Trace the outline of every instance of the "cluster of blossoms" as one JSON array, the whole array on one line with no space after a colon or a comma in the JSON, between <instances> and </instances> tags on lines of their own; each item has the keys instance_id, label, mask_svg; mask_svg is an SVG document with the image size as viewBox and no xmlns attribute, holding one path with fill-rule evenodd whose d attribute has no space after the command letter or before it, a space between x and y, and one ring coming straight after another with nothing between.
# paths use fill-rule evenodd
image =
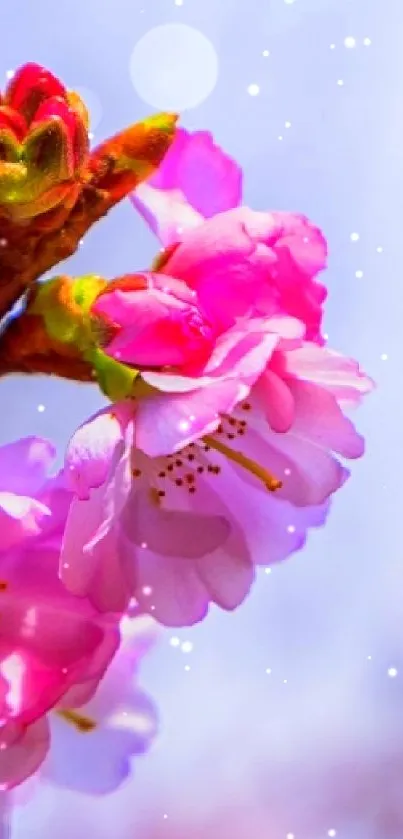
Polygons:
<instances>
[{"instance_id":1,"label":"cluster of blossoms","mask_svg":"<svg viewBox=\"0 0 403 839\"><path fill-rule=\"evenodd\" d=\"M242 205L242 174L238 165L213 143L210 133L179 130L157 173L136 188L131 201L160 240L161 251L152 268L107 282L100 277L58 278L36 287L24 315L25 328L43 332L71 358L82 358L108 398L108 404L72 434L61 473L47 477L54 449L44 440L30 439L0 449L0 514L3 521L0 540L0 785L12 787L37 769L48 749L50 712L89 735L101 727L121 726L128 702L124 693L128 675L147 642L148 625L137 633L134 653L121 628L151 618L165 626L188 626L204 619L211 603L228 611L237 608L250 592L258 566L280 562L303 546L309 529L324 524L332 495L345 483L349 473L342 461L363 455L363 440L343 411L358 404L373 385L355 362L327 348L321 329L326 290L317 277L326 266L327 250L324 235L303 216L282 212L256 212ZM120 677L106 688L115 667Z\"/></svg>"}]
</instances>

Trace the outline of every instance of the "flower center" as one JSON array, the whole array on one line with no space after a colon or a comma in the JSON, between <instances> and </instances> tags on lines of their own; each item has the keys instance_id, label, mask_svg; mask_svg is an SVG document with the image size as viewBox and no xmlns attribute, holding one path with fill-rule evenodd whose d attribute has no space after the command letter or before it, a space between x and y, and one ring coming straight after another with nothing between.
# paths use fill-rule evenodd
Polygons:
<instances>
[{"instance_id":1,"label":"flower center","mask_svg":"<svg viewBox=\"0 0 403 839\"><path fill-rule=\"evenodd\" d=\"M190 494L196 493L198 481L201 477L212 477L221 474L221 466L214 461L214 452L217 452L256 478L272 493L282 488L282 482L266 468L227 441L245 438L248 428L248 421L230 416L222 415L220 424L215 432L189 445L178 453L150 460L136 449L133 453L134 462L132 472L134 478L147 478L151 487L151 498L154 503L160 504L169 491L170 494L172 489L183 490ZM246 411L252 407L245 402L241 407Z\"/></svg>"}]
</instances>

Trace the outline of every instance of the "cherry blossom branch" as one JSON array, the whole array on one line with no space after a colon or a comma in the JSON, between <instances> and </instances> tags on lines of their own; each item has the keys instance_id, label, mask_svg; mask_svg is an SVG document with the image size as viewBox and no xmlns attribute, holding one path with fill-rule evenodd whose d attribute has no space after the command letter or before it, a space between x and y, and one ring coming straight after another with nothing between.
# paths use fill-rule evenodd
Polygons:
<instances>
[{"instance_id":1,"label":"cherry blossom branch","mask_svg":"<svg viewBox=\"0 0 403 839\"><path fill-rule=\"evenodd\" d=\"M0 339L0 377L15 373L53 375L79 382L90 382L94 381L93 367L80 356L78 352L70 346L54 340L48 334L41 318L24 313L9 324Z\"/></svg>"}]
</instances>

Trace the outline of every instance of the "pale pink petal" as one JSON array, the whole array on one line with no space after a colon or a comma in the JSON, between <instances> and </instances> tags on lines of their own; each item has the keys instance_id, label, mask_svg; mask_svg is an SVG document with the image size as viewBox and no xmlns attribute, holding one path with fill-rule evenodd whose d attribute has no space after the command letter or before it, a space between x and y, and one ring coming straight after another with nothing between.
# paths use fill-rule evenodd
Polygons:
<instances>
[{"instance_id":1,"label":"pale pink petal","mask_svg":"<svg viewBox=\"0 0 403 839\"><path fill-rule=\"evenodd\" d=\"M56 449L48 440L32 436L0 447L0 492L14 493L28 496L36 494L45 481L56 456Z\"/></svg>"},{"instance_id":2,"label":"pale pink petal","mask_svg":"<svg viewBox=\"0 0 403 839\"><path fill-rule=\"evenodd\" d=\"M135 436L136 447L151 457L169 454L184 448L192 442L215 430L220 422L219 412L228 413L241 401L247 397L250 389L239 380L224 379L208 386L185 394L173 395L159 394L138 403Z\"/></svg>"},{"instance_id":3,"label":"pale pink petal","mask_svg":"<svg viewBox=\"0 0 403 839\"><path fill-rule=\"evenodd\" d=\"M66 479L70 487L81 500L89 499L90 489L99 487L106 481L115 460L120 454L124 445L124 432L133 415L133 410L129 401L124 401L102 410L96 414L76 431L69 443L66 454L65 465Z\"/></svg>"},{"instance_id":4,"label":"pale pink petal","mask_svg":"<svg viewBox=\"0 0 403 839\"><path fill-rule=\"evenodd\" d=\"M374 383L366 374L361 371L357 362L329 349L306 343L300 348L284 354L283 365L283 371L284 375L290 376L317 384L330 390L338 400L345 401L357 404L361 401L362 397L373 389Z\"/></svg>"},{"instance_id":5,"label":"pale pink petal","mask_svg":"<svg viewBox=\"0 0 403 839\"><path fill-rule=\"evenodd\" d=\"M0 790L11 789L21 783L36 772L46 757L50 744L50 734L47 719L44 717L21 731L20 737L0 752Z\"/></svg>"},{"instance_id":6,"label":"pale pink petal","mask_svg":"<svg viewBox=\"0 0 403 839\"><path fill-rule=\"evenodd\" d=\"M241 201L242 185L242 171L238 164L228 156L216 145L210 133L201 131L190 133L183 129L179 129L174 142L169 150L157 172L146 184L139 187L132 197L133 203L165 245L179 240L182 231L199 223L203 218L208 218L238 205Z\"/></svg>"},{"instance_id":7,"label":"pale pink petal","mask_svg":"<svg viewBox=\"0 0 403 839\"><path fill-rule=\"evenodd\" d=\"M206 615L209 602L214 602L228 610L232 610L242 602L248 593L254 577L253 566L237 523L219 498L213 495L210 499L210 512L204 512L203 496L208 490L199 486L200 495L196 509L179 510L154 507L146 494L136 493L122 522L121 549L124 555L127 572L132 578L135 596L140 606L163 624L171 626L189 625L199 621ZM221 512L215 514L211 511L213 505Z\"/></svg>"},{"instance_id":8,"label":"pale pink petal","mask_svg":"<svg viewBox=\"0 0 403 839\"><path fill-rule=\"evenodd\" d=\"M106 794L117 788L130 773L132 757L143 753L150 745L156 733L157 723L156 711L150 699L137 687L136 678L139 663L145 652L150 649L151 635L149 624L153 625L153 640L155 641L155 624L147 615L129 622L130 628L123 640L121 646L96 689L85 703L80 702L79 713L95 723L94 729L85 734L79 733L64 719L52 715L52 749L42 771L43 775L54 783L87 793ZM74 704L66 707L78 707ZM74 698L70 692L70 699Z\"/></svg>"},{"instance_id":9,"label":"pale pink petal","mask_svg":"<svg viewBox=\"0 0 403 839\"><path fill-rule=\"evenodd\" d=\"M275 494L276 498L287 500L296 506L320 505L330 497L346 480L348 473L331 453L296 434L292 430L286 433L275 433L254 411L248 419L248 426L242 440L242 451L253 461L283 482L283 486ZM258 487L259 483L251 472L234 464L233 468L245 483ZM267 492L261 483L262 492Z\"/></svg>"},{"instance_id":10,"label":"pale pink petal","mask_svg":"<svg viewBox=\"0 0 403 839\"><path fill-rule=\"evenodd\" d=\"M288 382L295 406L295 418L292 429L292 433L317 445L335 452L346 458L354 459L362 456L365 448L364 440L357 432L352 422L344 415L332 393L317 385L312 383L294 380Z\"/></svg>"},{"instance_id":11,"label":"pale pink petal","mask_svg":"<svg viewBox=\"0 0 403 839\"><path fill-rule=\"evenodd\" d=\"M153 233L157 236L164 247L168 247L180 241L183 231L196 227L202 224L204 220L203 216L191 207L183 193L179 189L165 190L157 189L146 183L142 183L131 198L133 205L149 226Z\"/></svg>"},{"instance_id":12,"label":"pale pink petal","mask_svg":"<svg viewBox=\"0 0 403 839\"><path fill-rule=\"evenodd\" d=\"M115 465L114 470L107 484L93 490L89 500L75 499L72 503L65 530L60 560L60 575L64 584L70 592L79 596L87 595L96 607L102 611L123 611L128 604L129 594L125 580L122 574L116 545L115 525L130 489L131 481L130 461L131 453L131 445L127 445L123 456Z\"/></svg>"}]
</instances>

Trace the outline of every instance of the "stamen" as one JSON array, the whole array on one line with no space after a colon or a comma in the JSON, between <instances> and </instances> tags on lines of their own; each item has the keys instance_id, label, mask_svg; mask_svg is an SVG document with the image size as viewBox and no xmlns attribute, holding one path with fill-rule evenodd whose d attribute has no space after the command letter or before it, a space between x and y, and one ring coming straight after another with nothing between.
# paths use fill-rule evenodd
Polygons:
<instances>
[{"instance_id":1,"label":"stamen","mask_svg":"<svg viewBox=\"0 0 403 839\"><path fill-rule=\"evenodd\" d=\"M207 435L202 439L206 444L249 472L261 481L270 492L274 492L282 487L282 482L279 480L263 467L239 451L235 451L225 444L211 436Z\"/></svg>"},{"instance_id":2,"label":"stamen","mask_svg":"<svg viewBox=\"0 0 403 839\"><path fill-rule=\"evenodd\" d=\"M56 713L67 722L72 725L81 733L88 733L93 731L96 727L96 722L92 720L92 719L73 710L61 710Z\"/></svg>"}]
</instances>

